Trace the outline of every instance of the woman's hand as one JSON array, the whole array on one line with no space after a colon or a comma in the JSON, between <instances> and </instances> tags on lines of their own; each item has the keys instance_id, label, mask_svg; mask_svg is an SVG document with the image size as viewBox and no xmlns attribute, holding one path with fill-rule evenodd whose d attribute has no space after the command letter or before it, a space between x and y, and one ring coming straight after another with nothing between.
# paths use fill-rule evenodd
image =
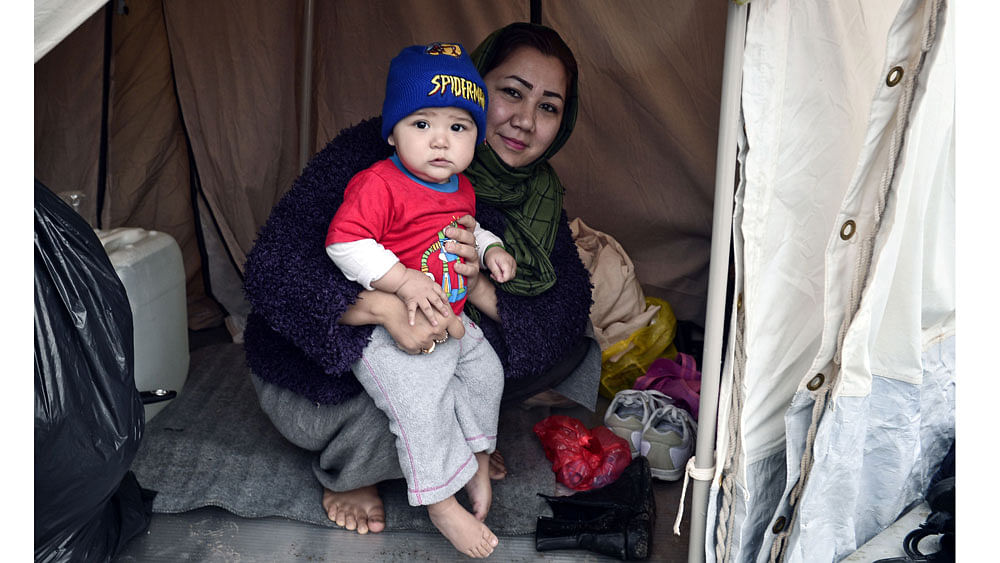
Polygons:
<instances>
[{"instance_id":1,"label":"woman's hand","mask_svg":"<svg viewBox=\"0 0 1000 563\"><path fill-rule=\"evenodd\" d=\"M381 291L364 291L359 296L358 301L341 316L340 323L354 326L373 324L384 326L400 348L411 354L417 354L424 350L428 350L436 343L443 342L447 337L462 338L465 332L465 328L459 317L452 314L445 318L436 327L431 325L427 318L421 313L417 313L414 325L410 325L406 305L396 295Z\"/></svg>"},{"instance_id":2,"label":"woman's hand","mask_svg":"<svg viewBox=\"0 0 1000 563\"><path fill-rule=\"evenodd\" d=\"M464 338L465 328L459 317L453 314L446 318L436 326L432 326L421 310L417 312L415 322L411 325L404 305L401 313L393 312L387 315L385 320L382 324L394 339L399 348L410 354L417 354L427 350L431 350L437 343L443 343L449 338Z\"/></svg>"},{"instance_id":3,"label":"woman's hand","mask_svg":"<svg viewBox=\"0 0 1000 563\"><path fill-rule=\"evenodd\" d=\"M445 244L445 250L450 253L458 255L464 259L464 263L455 264L454 268L456 272L466 277L467 287L471 289L477 282L480 272L480 264L474 236L475 220L471 215L464 215L456 221L466 228L447 227L443 234L453 240Z\"/></svg>"},{"instance_id":4,"label":"woman's hand","mask_svg":"<svg viewBox=\"0 0 1000 563\"><path fill-rule=\"evenodd\" d=\"M500 320L497 308L496 290L492 283L485 277L480 277L480 264L474 236L475 220L471 215L463 215L457 222L466 228L449 227L445 229L444 235L454 240L445 244L445 251L461 256L466 262L454 265L455 270L466 277L466 285L468 289L468 301L489 317L495 320Z\"/></svg>"}]
</instances>

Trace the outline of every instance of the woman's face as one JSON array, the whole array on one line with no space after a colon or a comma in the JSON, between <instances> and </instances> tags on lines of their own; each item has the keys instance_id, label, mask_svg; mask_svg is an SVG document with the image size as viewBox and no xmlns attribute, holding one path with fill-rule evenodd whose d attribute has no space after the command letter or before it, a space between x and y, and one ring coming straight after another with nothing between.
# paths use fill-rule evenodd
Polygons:
<instances>
[{"instance_id":1,"label":"woman's face","mask_svg":"<svg viewBox=\"0 0 1000 563\"><path fill-rule=\"evenodd\" d=\"M529 164L542 155L553 141L561 125L567 92L568 78L564 67L557 57L545 56L532 47L521 47L511 53L505 61L487 73L484 78L489 94L485 140L507 165L515 168Z\"/></svg>"}]
</instances>

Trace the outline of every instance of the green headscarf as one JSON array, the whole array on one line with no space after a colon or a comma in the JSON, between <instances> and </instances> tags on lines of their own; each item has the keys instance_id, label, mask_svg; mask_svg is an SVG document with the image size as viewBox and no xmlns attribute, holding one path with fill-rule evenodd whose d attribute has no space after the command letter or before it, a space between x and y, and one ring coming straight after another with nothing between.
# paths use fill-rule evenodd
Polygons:
<instances>
[{"instance_id":1,"label":"green headscarf","mask_svg":"<svg viewBox=\"0 0 1000 563\"><path fill-rule=\"evenodd\" d=\"M507 227L502 236L506 248L517 260L517 274L515 279L499 285L504 291L518 295L535 296L551 288L556 281L554 270L549 258L553 248L565 190L548 161L567 141L575 125L578 105L577 82L574 77L569 85L560 129L548 149L535 161L523 167L513 168L504 163L487 143L478 144L474 160L464 173L474 185L477 198L498 208L507 218ZM470 56L481 74L495 56L495 40L500 33L512 26L522 26L530 28L545 28L536 24L515 23L494 32L481 43Z\"/></svg>"}]
</instances>

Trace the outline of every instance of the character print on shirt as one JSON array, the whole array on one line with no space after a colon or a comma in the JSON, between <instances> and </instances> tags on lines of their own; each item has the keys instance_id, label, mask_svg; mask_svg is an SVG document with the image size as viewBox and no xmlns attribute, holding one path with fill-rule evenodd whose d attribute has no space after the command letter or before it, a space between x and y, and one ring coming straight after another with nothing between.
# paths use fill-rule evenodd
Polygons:
<instances>
[{"instance_id":1,"label":"character print on shirt","mask_svg":"<svg viewBox=\"0 0 1000 563\"><path fill-rule=\"evenodd\" d=\"M454 303L464 299L466 295L466 288L465 277L453 271L452 263L461 262L461 257L445 251L444 244L452 240L444 235L444 228L437 233L438 238L421 256L420 270L431 278L439 283L448 296L449 302ZM458 226L455 221L449 226ZM439 271L440 279L434 273Z\"/></svg>"}]
</instances>

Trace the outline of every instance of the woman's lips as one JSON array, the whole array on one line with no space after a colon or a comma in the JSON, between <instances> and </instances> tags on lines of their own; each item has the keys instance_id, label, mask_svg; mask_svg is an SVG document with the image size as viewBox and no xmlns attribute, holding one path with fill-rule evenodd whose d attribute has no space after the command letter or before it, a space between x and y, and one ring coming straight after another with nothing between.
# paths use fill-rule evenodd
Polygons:
<instances>
[{"instance_id":1,"label":"woman's lips","mask_svg":"<svg viewBox=\"0 0 1000 563\"><path fill-rule=\"evenodd\" d=\"M511 150L520 151L524 150L527 146L526 144L515 139L504 136L501 135L501 138L507 147L509 147Z\"/></svg>"}]
</instances>

